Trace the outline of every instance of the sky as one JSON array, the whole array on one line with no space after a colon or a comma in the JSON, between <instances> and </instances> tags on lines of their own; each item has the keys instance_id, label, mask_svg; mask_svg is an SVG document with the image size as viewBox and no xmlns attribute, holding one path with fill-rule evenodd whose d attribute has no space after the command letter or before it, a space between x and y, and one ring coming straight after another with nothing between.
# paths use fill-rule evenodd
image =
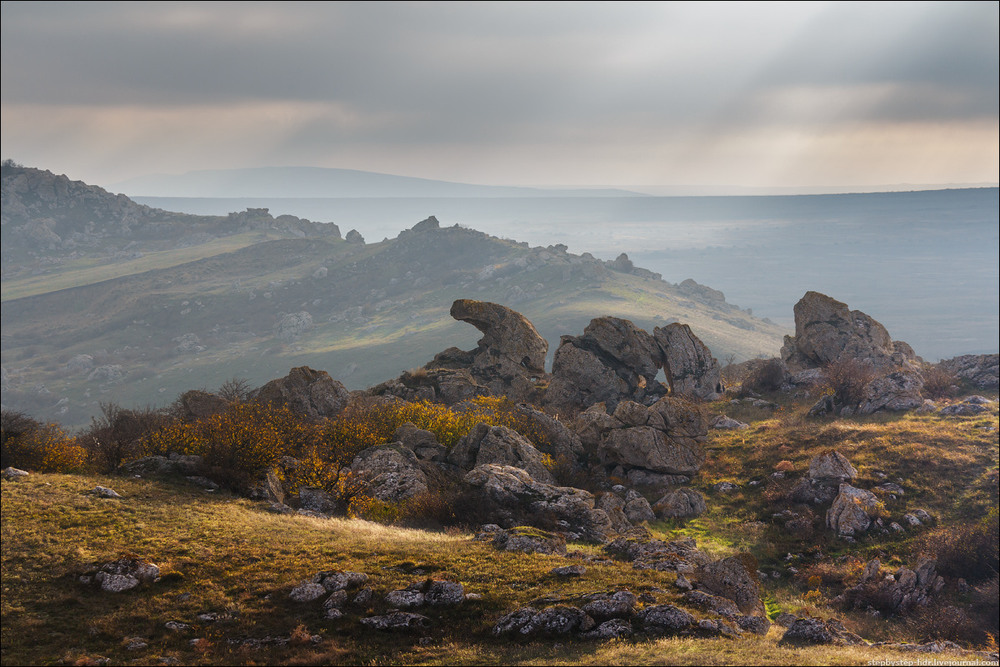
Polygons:
<instances>
[{"instance_id":1,"label":"sky","mask_svg":"<svg viewBox=\"0 0 1000 667\"><path fill-rule=\"evenodd\" d=\"M906 184L996 183L1000 178L998 2L679 3L364 3L2 2L0 108L2 157L103 186L145 174L266 166L335 167L481 184L785 188Z\"/></svg>"}]
</instances>

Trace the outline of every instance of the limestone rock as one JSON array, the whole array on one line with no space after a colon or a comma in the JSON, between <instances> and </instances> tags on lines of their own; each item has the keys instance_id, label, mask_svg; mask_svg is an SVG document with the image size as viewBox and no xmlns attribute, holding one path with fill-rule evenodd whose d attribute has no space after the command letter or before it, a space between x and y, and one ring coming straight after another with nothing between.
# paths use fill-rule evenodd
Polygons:
<instances>
[{"instance_id":1,"label":"limestone rock","mask_svg":"<svg viewBox=\"0 0 1000 667\"><path fill-rule=\"evenodd\" d=\"M866 643L860 637L846 630L842 624L834 618L826 621L818 618L806 617L808 618L798 618L790 624L781 639L781 643L790 644L820 644L853 645Z\"/></svg>"},{"instance_id":2,"label":"limestone rock","mask_svg":"<svg viewBox=\"0 0 1000 667\"><path fill-rule=\"evenodd\" d=\"M665 396L648 408L629 401L621 403L614 414L617 424L603 435L598 451L603 463L609 466L620 465L626 470L636 468L654 472L676 475L692 475L700 469L705 457L702 443L707 435L707 418L699 406L680 397Z\"/></svg>"},{"instance_id":3,"label":"limestone rock","mask_svg":"<svg viewBox=\"0 0 1000 667\"><path fill-rule=\"evenodd\" d=\"M834 450L830 450L812 458L809 463L809 478L821 484L834 485L849 481L857 477L857 471L851 464L846 457Z\"/></svg>"},{"instance_id":4,"label":"limestone rock","mask_svg":"<svg viewBox=\"0 0 1000 667\"><path fill-rule=\"evenodd\" d=\"M659 348L662 356L662 363L672 392L707 400L714 400L720 397L724 390L721 378L721 368L717 360L711 356L710 350L693 333L687 324L674 323L662 328L656 327L653 332L653 337Z\"/></svg>"},{"instance_id":5,"label":"limestone rock","mask_svg":"<svg viewBox=\"0 0 1000 667\"><path fill-rule=\"evenodd\" d=\"M981 355L964 355L941 361L938 365L947 371L981 389L1000 390L1000 354L985 354Z\"/></svg>"},{"instance_id":6,"label":"limestone rock","mask_svg":"<svg viewBox=\"0 0 1000 667\"><path fill-rule=\"evenodd\" d=\"M663 388L655 378L659 367L660 350L651 336L628 320L611 317L601 317L591 321L581 337L563 336L554 357L551 381L545 395L545 404L561 415L571 416L598 402L605 402L612 411L620 400L628 399L640 401L650 393L662 392Z\"/></svg>"},{"instance_id":7,"label":"limestone rock","mask_svg":"<svg viewBox=\"0 0 1000 667\"><path fill-rule=\"evenodd\" d=\"M806 369L821 367L845 358L869 361L878 372L891 371L915 361L915 356L908 345L894 343L883 325L861 311L851 311L846 304L814 291L809 291L794 306L796 329L794 337L786 337L781 355L792 374Z\"/></svg>"},{"instance_id":8,"label":"limestone rock","mask_svg":"<svg viewBox=\"0 0 1000 667\"><path fill-rule=\"evenodd\" d=\"M346 388L338 381L332 379L326 371L318 371L305 366L292 368L286 377L274 380L251 392L249 397L251 401L268 404L278 407L286 406L291 410L315 420L336 416L341 413L348 403L350 396Z\"/></svg>"},{"instance_id":9,"label":"limestone rock","mask_svg":"<svg viewBox=\"0 0 1000 667\"><path fill-rule=\"evenodd\" d=\"M154 583L159 577L159 567L152 563L142 561L136 558L126 556L116 560L102 565L92 579L98 583L103 591L110 592L122 592L136 587L142 584Z\"/></svg>"},{"instance_id":10,"label":"limestone rock","mask_svg":"<svg viewBox=\"0 0 1000 667\"><path fill-rule=\"evenodd\" d=\"M708 590L717 595L734 601L741 612L748 615L766 616L764 605L761 596L762 590L756 574L757 568L756 563L749 554L741 554L706 564L698 567L695 573L700 587Z\"/></svg>"},{"instance_id":11,"label":"limestone rock","mask_svg":"<svg viewBox=\"0 0 1000 667\"><path fill-rule=\"evenodd\" d=\"M418 614L410 612L400 612L396 611L385 615L369 617L361 619L361 623L366 626L377 630L386 631L408 631L423 630L429 627L431 622L428 617Z\"/></svg>"},{"instance_id":12,"label":"limestone rock","mask_svg":"<svg viewBox=\"0 0 1000 667\"><path fill-rule=\"evenodd\" d=\"M903 411L920 408L924 400L921 394L923 386L923 380L918 372L906 370L896 370L876 378L865 387L865 396L856 408L856 413L862 415L872 414L881 411Z\"/></svg>"},{"instance_id":13,"label":"limestone rock","mask_svg":"<svg viewBox=\"0 0 1000 667\"><path fill-rule=\"evenodd\" d=\"M637 618L647 633L655 635L674 634L687 629L696 624L695 619L690 613L671 605L657 605L644 608L638 612Z\"/></svg>"},{"instance_id":14,"label":"limestone rock","mask_svg":"<svg viewBox=\"0 0 1000 667\"><path fill-rule=\"evenodd\" d=\"M397 428L394 434L393 439L414 452L418 459L426 461L444 461L449 450L438 442L436 437L432 432L417 428L413 423L406 423Z\"/></svg>"},{"instance_id":15,"label":"limestone rock","mask_svg":"<svg viewBox=\"0 0 1000 667\"><path fill-rule=\"evenodd\" d=\"M842 536L852 536L867 531L872 522L873 516L877 515L882 505L875 495L868 491L857 488L843 482L839 487L838 494L826 515L826 523L829 528Z\"/></svg>"},{"instance_id":16,"label":"limestone rock","mask_svg":"<svg viewBox=\"0 0 1000 667\"><path fill-rule=\"evenodd\" d=\"M653 505L652 509L661 516L665 518L687 518L699 516L707 510L707 505L703 496L694 489L683 488L669 493L662 497Z\"/></svg>"},{"instance_id":17,"label":"limestone rock","mask_svg":"<svg viewBox=\"0 0 1000 667\"><path fill-rule=\"evenodd\" d=\"M484 464L476 467L465 476L466 483L480 489L500 519L505 513L508 522L515 520L530 521L547 515L561 521L566 533L573 539L603 541L612 529L611 522L605 512L595 508L595 497L585 490L569 487L559 487L534 480L524 469L496 464Z\"/></svg>"},{"instance_id":18,"label":"limestone rock","mask_svg":"<svg viewBox=\"0 0 1000 667\"><path fill-rule=\"evenodd\" d=\"M525 438L511 429L504 426L490 426L481 422L473 428L470 433L459 441L448 455L448 461L466 470L489 463L518 467L529 473L534 480L551 485L555 480L551 473L542 463L542 453L538 450Z\"/></svg>"},{"instance_id":19,"label":"limestone rock","mask_svg":"<svg viewBox=\"0 0 1000 667\"><path fill-rule=\"evenodd\" d=\"M29 476L29 472L9 466L1 472L3 480L15 480L24 477Z\"/></svg>"},{"instance_id":20,"label":"limestone rock","mask_svg":"<svg viewBox=\"0 0 1000 667\"><path fill-rule=\"evenodd\" d=\"M367 494L387 502L396 502L428 492L428 481L426 475L419 465L419 461L414 453L399 443L368 448L359 453L351 463L350 469L361 482Z\"/></svg>"}]
</instances>

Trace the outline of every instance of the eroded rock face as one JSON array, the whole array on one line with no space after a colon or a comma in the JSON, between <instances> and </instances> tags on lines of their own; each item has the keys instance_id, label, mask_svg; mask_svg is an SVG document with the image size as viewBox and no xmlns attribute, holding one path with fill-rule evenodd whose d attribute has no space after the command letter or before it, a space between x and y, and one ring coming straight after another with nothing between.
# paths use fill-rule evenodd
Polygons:
<instances>
[{"instance_id":1,"label":"eroded rock face","mask_svg":"<svg viewBox=\"0 0 1000 667\"><path fill-rule=\"evenodd\" d=\"M563 336L554 357L551 383L545 395L545 404L562 415L573 415L596 403L605 402L612 411L622 399L628 398L640 401L648 394L663 393L662 385L655 379L659 366L660 351L651 335L627 320L611 317L602 317L592 320L581 336Z\"/></svg>"},{"instance_id":2,"label":"eroded rock face","mask_svg":"<svg viewBox=\"0 0 1000 667\"><path fill-rule=\"evenodd\" d=\"M315 420L338 415L347 405L350 395L348 391L339 381L333 380L326 371L318 371L305 366L293 368L285 378L273 380L250 393L249 400L278 407L286 406L291 410Z\"/></svg>"},{"instance_id":3,"label":"eroded rock face","mask_svg":"<svg viewBox=\"0 0 1000 667\"><path fill-rule=\"evenodd\" d=\"M875 495L868 491L854 487L846 483L842 483L831 507L826 513L826 523L829 528L842 536L853 536L867 531L872 522L872 517L878 514L881 504Z\"/></svg>"},{"instance_id":4,"label":"eroded rock face","mask_svg":"<svg viewBox=\"0 0 1000 667\"><path fill-rule=\"evenodd\" d=\"M674 323L662 328L654 328L653 337L661 351L663 366L672 392L705 400L716 400L721 396L724 390L721 378L721 367L708 348L693 333L687 324Z\"/></svg>"},{"instance_id":5,"label":"eroded rock face","mask_svg":"<svg viewBox=\"0 0 1000 667\"><path fill-rule=\"evenodd\" d=\"M481 422L459 441L448 455L448 461L466 470L489 463L518 467L526 471L533 479L546 484L554 484L555 480L551 473L542 463L542 453L538 450L525 438L511 429L503 426L490 426Z\"/></svg>"},{"instance_id":6,"label":"eroded rock face","mask_svg":"<svg viewBox=\"0 0 1000 667\"><path fill-rule=\"evenodd\" d=\"M707 415L699 405L679 397L667 396L648 407L629 401L621 402L609 420L596 415L585 425L599 434L598 455L607 467L621 466L626 475L633 470L641 470L654 473L689 476L696 473L704 462L705 456L702 444L707 436L708 428Z\"/></svg>"},{"instance_id":7,"label":"eroded rock face","mask_svg":"<svg viewBox=\"0 0 1000 667\"><path fill-rule=\"evenodd\" d=\"M541 519L556 520L571 539L602 541L613 531L611 521L604 511L596 508L594 495L582 489L570 487L560 487L537 481L521 468L495 464L487 464L478 466L465 475L465 482L481 490L496 515L495 521L509 526L519 523L530 523Z\"/></svg>"},{"instance_id":8,"label":"eroded rock face","mask_svg":"<svg viewBox=\"0 0 1000 667\"><path fill-rule=\"evenodd\" d=\"M1000 354L984 354L982 355L964 355L941 361L938 366L979 388L996 390L1000 389Z\"/></svg>"},{"instance_id":9,"label":"eroded rock face","mask_svg":"<svg viewBox=\"0 0 1000 667\"><path fill-rule=\"evenodd\" d=\"M821 293L810 291L794 306L796 332L794 337L786 337L781 355L792 374L811 368L818 368L845 358L869 361L876 371L884 372L907 366L916 359L911 347L901 342L894 342L883 325L861 311L851 311L847 305Z\"/></svg>"},{"instance_id":10,"label":"eroded rock face","mask_svg":"<svg viewBox=\"0 0 1000 667\"><path fill-rule=\"evenodd\" d=\"M413 451L397 443L368 448L359 453L352 462L350 469L361 481L367 494L387 502L396 502L428 492L428 481Z\"/></svg>"}]
</instances>

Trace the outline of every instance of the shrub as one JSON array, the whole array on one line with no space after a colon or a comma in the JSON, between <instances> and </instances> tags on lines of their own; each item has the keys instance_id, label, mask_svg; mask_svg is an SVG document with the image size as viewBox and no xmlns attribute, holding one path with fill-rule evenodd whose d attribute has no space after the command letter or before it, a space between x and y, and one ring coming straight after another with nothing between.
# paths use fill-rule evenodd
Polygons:
<instances>
[{"instance_id":1,"label":"shrub","mask_svg":"<svg viewBox=\"0 0 1000 667\"><path fill-rule=\"evenodd\" d=\"M935 399L949 398L957 395L959 388L959 379L952 373L938 365L927 366L922 372L923 384L921 391L924 398Z\"/></svg>"},{"instance_id":2,"label":"shrub","mask_svg":"<svg viewBox=\"0 0 1000 667\"><path fill-rule=\"evenodd\" d=\"M779 359L773 358L754 365L742 382L740 393L745 395L751 392L764 393L778 391L784 382L787 375L785 364Z\"/></svg>"},{"instance_id":3,"label":"shrub","mask_svg":"<svg viewBox=\"0 0 1000 667\"><path fill-rule=\"evenodd\" d=\"M43 425L22 411L2 410L0 414L0 468L5 468L14 464L13 460L14 452L10 449L13 445L13 440L39 428Z\"/></svg>"},{"instance_id":4,"label":"shrub","mask_svg":"<svg viewBox=\"0 0 1000 667\"><path fill-rule=\"evenodd\" d=\"M852 357L844 357L827 365L823 370L827 388L833 391L836 402L846 406L856 406L864 399L866 388L871 381L875 379L876 375L871 363L866 360L859 360Z\"/></svg>"},{"instance_id":5,"label":"shrub","mask_svg":"<svg viewBox=\"0 0 1000 667\"><path fill-rule=\"evenodd\" d=\"M217 392L218 396L230 403L235 402L241 402L247 400L251 387L249 382L246 378L233 377L222 384Z\"/></svg>"},{"instance_id":6,"label":"shrub","mask_svg":"<svg viewBox=\"0 0 1000 667\"><path fill-rule=\"evenodd\" d=\"M84 469L87 459L87 451L77 444L76 440L68 437L56 424L36 426L37 427L7 438L3 444L3 467L12 466L40 472L76 472Z\"/></svg>"},{"instance_id":7,"label":"shrub","mask_svg":"<svg viewBox=\"0 0 1000 667\"><path fill-rule=\"evenodd\" d=\"M994 507L979 522L972 524L963 524L937 529L926 534L923 540L923 548L936 555L938 571L943 575L964 578L970 582L983 582L995 578L1000 567L1000 520L998 520L998 508Z\"/></svg>"},{"instance_id":8,"label":"shrub","mask_svg":"<svg viewBox=\"0 0 1000 667\"><path fill-rule=\"evenodd\" d=\"M113 403L101 403L102 416L93 418L91 425L79 438L80 444L86 448L91 461L102 471L109 472L117 468L122 462L142 456L146 453L146 441L151 434L163 429L170 423L170 418L163 412L148 406L144 408L134 409L125 409Z\"/></svg>"}]
</instances>

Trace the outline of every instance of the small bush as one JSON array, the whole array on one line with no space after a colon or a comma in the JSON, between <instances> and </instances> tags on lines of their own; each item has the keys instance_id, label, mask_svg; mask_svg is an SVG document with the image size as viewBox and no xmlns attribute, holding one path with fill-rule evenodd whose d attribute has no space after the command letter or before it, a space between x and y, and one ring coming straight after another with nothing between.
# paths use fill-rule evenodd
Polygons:
<instances>
[{"instance_id":1,"label":"small bush","mask_svg":"<svg viewBox=\"0 0 1000 667\"><path fill-rule=\"evenodd\" d=\"M10 449L13 445L13 440L30 432L42 427L41 423L21 411L3 410L0 414L0 469L13 465L14 452Z\"/></svg>"},{"instance_id":2,"label":"small bush","mask_svg":"<svg viewBox=\"0 0 1000 667\"><path fill-rule=\"evenodd\" d=\"M741 384L741 394L747 394L751 392L760 393L766 393L778 391L783 384L787 376L787 370L784 363L779 359L773 358L756 365L748 374Z\"/></svg>"},{"instance_id":3,"label":"small bush","mask_svg":"<svg viewBox=\"0 0 1000 667\"><path fill-rule=\"evenodd\" d=\"M926 550L936 555L938 572L947 576L964 578L972 583L986 581L996 578L1000 564L1000 520L998 520L998 508L993 507L985 517L975 524L963 524L937 529L925 535L923 545Z\"/></svg>"},{"instance_id":4,"label":"small bush","mask_svg":"<svg viewBox=\"0 0 1000 667\"><path fill-rule=\"evenodd\" d=\"M935 399L940 399L953 397L959 393L959 380L955 375L938 365L934 365L926 368L922 371L923 385L921 392L924 398Z\"/></svg>"},{"instance_id":5,"label":"small bush","mask_svg":"<svg viewBox=\"0 0 1000 667\"><path fill-rule=\"evenodd\" d=\"M67 436L56 424L38 426L38 427L5 439L3 446L3 467L12 466L40 472L57 472L64 473L81 471L86 467L87 451L77 444L76 440Z\"/></svg>"},{"instance_id":6,"label":"small bush","mask_svg":"<svg viewBox=\"0 0 1000 667\"><path fill-rule=\"evenodd\" d=\"M827 365L823 370L827 388L833 391L836 402L846 406L857 406L865 397L865 390L869 383L876 378L876 374L871 364L866 360L860 360L850 357L844 357Z\"/></svg>"},{"instance_id":7,"label":"small bush","mask_svg":"<svg viewBox=\"0 0 1000 667\"><path fill-rule=\"evenodd\" d=\"M134 409L125 409L113 403L101 403L102 416L93 418L91 425L79 438L80 444L86 448L91 461L99 470L110 472L117 468L122 462L142 456L146 453L146 440L152 434L166 427L170 422L170 418L162 411L149 407Z\"/></svg>"}]
</instances>

